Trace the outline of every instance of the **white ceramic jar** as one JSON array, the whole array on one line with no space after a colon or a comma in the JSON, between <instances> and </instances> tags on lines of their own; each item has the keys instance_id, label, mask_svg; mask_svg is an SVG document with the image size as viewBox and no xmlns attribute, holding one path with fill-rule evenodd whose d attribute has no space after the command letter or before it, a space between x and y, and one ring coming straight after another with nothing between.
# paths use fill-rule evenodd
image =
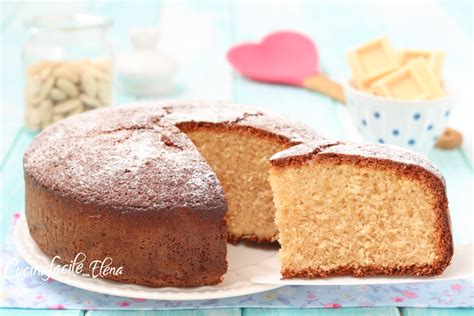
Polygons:
<instances>
[{"instance_id":1,"label":"white ceramic jar","mask_svg":"<svg viewBox=\"0 0 474 316\"><path fill-rule=\"evenodd\" d=\"M52 123L72 115L89 110L110 105L112 98L112 81L113 52L111 44L107 41L107 31L111 25L111 20L103 17L88 15L73 15L69 16L39 16L29 19L26 24L30 32L30 37L24 47L23 56L26 76L25 99L25 115L27 127L33 130L40 130Z\"/></svg>"}]
</instances>

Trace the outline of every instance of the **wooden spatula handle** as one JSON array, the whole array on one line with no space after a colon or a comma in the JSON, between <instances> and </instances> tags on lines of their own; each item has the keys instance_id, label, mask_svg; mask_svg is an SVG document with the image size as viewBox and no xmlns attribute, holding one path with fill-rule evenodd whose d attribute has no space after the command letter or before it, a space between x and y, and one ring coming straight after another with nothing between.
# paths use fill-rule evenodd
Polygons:
<instances>
[{"instance_id":1,"label":"wooden spatula handle","mask_svg":"<svg viewBox=\"0 0 474 316\"><path fill-rule=\"evenodd\" d=\"M342 85L330 79L323 74L318 74L304 79L303 83L303 87L308 89L313 90L328 96L344 104L346 103L346 99L344 93Z\"/></svg>"}]
</instances>

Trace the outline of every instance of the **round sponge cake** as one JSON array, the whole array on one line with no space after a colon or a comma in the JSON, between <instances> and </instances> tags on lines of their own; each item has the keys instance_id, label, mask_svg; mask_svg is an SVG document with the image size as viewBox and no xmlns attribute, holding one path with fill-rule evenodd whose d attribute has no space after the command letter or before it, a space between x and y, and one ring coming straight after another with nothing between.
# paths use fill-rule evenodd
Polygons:
<instances>
[{"instance_id":1,"label":"round sponge cake","mask_svg":"<svg viewBox=\"0 0 474 316\"><path fill-rule=\"evenodd\" d=\"M283 118L266 114L256 109L223 102L180 102L105 109L87 112L62 121L46 129L34 139L24 156L26 195L26 215L31 235L41 249L51 257L58 256L61 263L70 263L78 253L86 254L85 271L92 261L110 257L115 267L123 267L123 275L110 274L103 277L125 282L156 286L192 286L218 283L226 271L226 241L248 240L262 242L276 241L278 233L274 220L273 196L267 178L270 156L279 151L307 139L321 137L305 125L289 122Z\"/></svg>"}]
</instances>

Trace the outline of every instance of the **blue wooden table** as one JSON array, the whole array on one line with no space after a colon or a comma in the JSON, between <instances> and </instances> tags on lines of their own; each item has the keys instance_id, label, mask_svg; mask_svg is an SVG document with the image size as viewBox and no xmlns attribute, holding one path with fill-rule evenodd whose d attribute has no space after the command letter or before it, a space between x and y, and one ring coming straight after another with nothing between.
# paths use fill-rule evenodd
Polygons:
<instances>
[{"instance_id":1,"label":"blue wooden table","mask_svg":"<svg viewBox=\"0 0 474 316\"><path fill-rule=\"evenodd\" d=\"M322 69L332 77L341 81L349 77L343 53L347 47L384 34L388 35L397 47L437 48L447 51L446 77L458 90L460 101L450 123L463 131L465 138L464 148L451 151L432 150L430 157L443 172L447 180L455 243L471 242L473 173L472 166L472 71L472 6L470 2L387 5L364 3L359 4L304 1L273 2L265 1L187 1L140 1L136 2L86 1L65 4L47 3L1 2L1 23L2 67L0 172L1 176L1 243L6 237L12 214L23 210L22 154L34 135L23 126L23 77L21 49L28 36L23 26L23 20L31 15L40 14L85 12L110 16L115 22L110 37L118 54L129 49L128 29L133 26L158 26L161 31L160 46L167 52L176 57L180 65L176 92L166 98L226 99L251 104L284 114L291 118L303 121L326 134L343 139L359 139L345 110L333 101L317 94L288 87L259 84L247 81L232 72L224 57L227 50L234 42L255 41L267 33L279 29L290 29L303 31L316 40L320 50ZM7 309L0 310L0 315L189 315L408 315L474 315L470 309L429 309L380 307L376 308L308 309L304 310L272 309L232 309L189 311L86 311L74 310L62 311ZM129 103L133 99L116 90L116 104Z\"/></svg>"}]
</instances>

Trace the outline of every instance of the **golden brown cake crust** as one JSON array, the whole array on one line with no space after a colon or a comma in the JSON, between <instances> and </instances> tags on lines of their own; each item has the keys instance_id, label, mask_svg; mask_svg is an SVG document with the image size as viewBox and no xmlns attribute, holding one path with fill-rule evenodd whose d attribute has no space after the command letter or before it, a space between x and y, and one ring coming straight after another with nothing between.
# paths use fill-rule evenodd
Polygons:
<instances>
[{"instance_id":1,"label":"golden brown cake crust","mask_svg":"<svg viewBox=\"0 0 474 316\"><path fill-rule=\"evenodd\" d=\"M427 159L416 153L392 146L372 144L362 144L340 143L332 145L323 144L319 142L312 145L308 144L300 145L300 148L291 148L272 157L272 168L280 168L291 165L295 167L313 162L328 162L332 164L347 164L375 169L396 171L399 175L424 183L432 191L435 199L433 203L437 218L436 225L440 234L436 244L438 259L431 265L415 265L399 267L365 266L356 268L348 266L325 271L316 269L309 269L301 271L282 270L282 278L307 278L349 275L358 277L380 275L400 276L405 275L430 276L441 274L450 263L453 255L453 245L448 204L444 179L438 169Z\"/></svg>"},{"instance_id":2,"label":"golden brown cake crust","mask_svg":"<svg viewBox=\"0 0 474 316\"><path fill-rule=\"evenodd\" d=\"M298 143L288 137L281 134L276 134L268 130L261 128L252 127L244 125L241 125L229 122L216 123L200 122L183 122L176 125L181 130L186 132L205 129L211 131L221 130L222 131L230 130L240 132L262 138L270 139L289 146L291 145L298 144Z\"/></svg>"},{"instance_id":3,"label":"golden brown cake crust","mask_svg":"<svg viewBox=\"0 0 474 316\"><path fill-rule=\"evenodd\" d=\"M51 257L58 255L62 264L70 264L77 254L82 253L86 255L83 272L91 274L90 263L94 260L103 260L109 257L113 260L112 267L123 267L123 275L106 274L102 277L118 281L155 287L168 286L186 287L216 284L220 282L227 269L226 252L226 228L222 218L217 222L209 212L183 208L145 212L134 212L118 213L116 210L95 205L89 205L62 195L57 192L46 189L30 177L26 176L26 215L31 235L41 249Z\"/></svg>"},{"instance_id":4,"label":"golden brown cake crust","mask_svg":"<svg viewBox=\"0 0 474 316\"><path fill-rule=\"evenodd\" d=\"M265 112L256 108L223 101L207 102L209 101L179 101L161 104L167 122L172 123L181 128L183 126L199 127L208 126L219 126L223 128L239 128L263 137L267 136L273 139L277 138L282 141L294 144L299 144L307 141L323 139L325 138L320 134L304 124L292 121L280 115Z\"/></svg>"},{"instance_id":5,"label":"golden brown cake crust","mask_svg":"<svg viewBox=\"0 0 474 316\"><path fill-rule=\"evenodd\" d=\"M240 235L238 236L228 233L227 237L227 241L230 243L235 245L242 241L248 241L261 244L270 244L277 243L278 237L279 236L274 236L270 238L262 238L258 236L254 235Z\"/></svg>"}]
</instances>

